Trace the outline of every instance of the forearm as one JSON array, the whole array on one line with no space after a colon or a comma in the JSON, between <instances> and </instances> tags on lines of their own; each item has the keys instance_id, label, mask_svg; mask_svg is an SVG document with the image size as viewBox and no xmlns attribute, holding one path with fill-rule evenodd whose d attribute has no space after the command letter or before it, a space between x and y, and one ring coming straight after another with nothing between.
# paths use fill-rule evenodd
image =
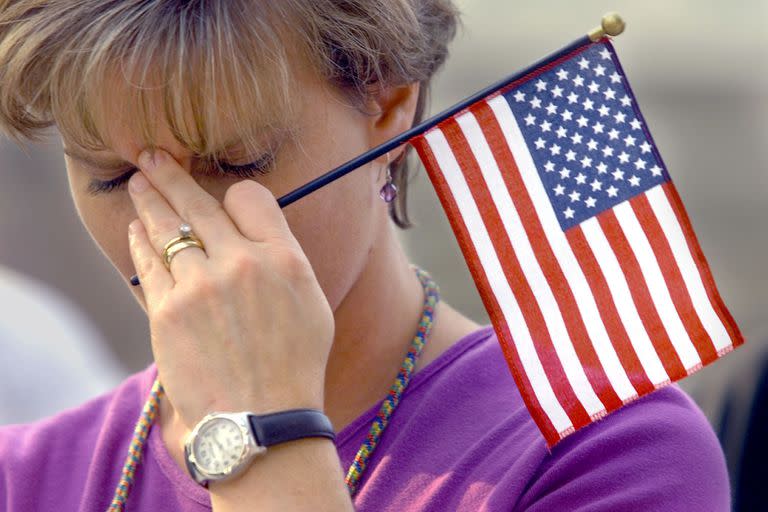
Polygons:
<instances>
[{"instance_id":1,"label":"forearm","mask_svg":"<svg viewBox=\"0 0 768 512\"><path fill-rule=\"evenodd\" d=\"M211 482L210 487L213 510L217 512L264 511L305 511L330 512L355 511L347 489L335 445L329 439L315 438L304 438L270 447L265 455L256 459L245 473L231 481Z\"/></svg>"}]
</instances>

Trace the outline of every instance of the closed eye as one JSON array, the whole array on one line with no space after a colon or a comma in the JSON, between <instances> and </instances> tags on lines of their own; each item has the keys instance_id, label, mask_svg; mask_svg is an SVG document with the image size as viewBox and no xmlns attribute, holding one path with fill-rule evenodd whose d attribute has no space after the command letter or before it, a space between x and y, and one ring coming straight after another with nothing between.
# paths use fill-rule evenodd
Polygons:
<instances>
[{"instance_id":1,"label":"closed eye","mask_svg":"<svg viewBox=\"0 0 768 512\"><path fill-rule=\"evenodd\" d=\"M268 173L274 161L274 154L268 153L263 155L255 161L250 163L239 165L231 164L224 161L220 161L210 165L216 167L218 171L226 175L232 175L242 177L254 177L255 173L263 175Z\"/></svg>"},{"instance_id":2,"label":"closed eye","mask_svg":"<svg viewBox=\"0 0 768 512\"><path fill-rule=\"evenodd\" d=\"M274 162L274 154L268 153L251 163L239 165L231 164L220 160L216 162L212 160L207 161L205 166L206 170L205 176L210 177L233 177L248 178L269 173ZM95 179L91 180L87 188L89 194L93 195L97 195L109 193L115 190L123 189L131 177L138 169L135 167L130 167L127 171L113 179L104 181Z\"/></svg>"}]
</instances>

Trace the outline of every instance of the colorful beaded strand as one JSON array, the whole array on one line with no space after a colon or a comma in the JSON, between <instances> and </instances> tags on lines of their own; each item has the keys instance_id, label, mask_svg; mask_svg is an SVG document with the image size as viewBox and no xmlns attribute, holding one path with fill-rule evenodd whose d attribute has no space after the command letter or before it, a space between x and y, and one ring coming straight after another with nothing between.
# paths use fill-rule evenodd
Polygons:
<instances>
[{"instance_id":1,"label":"colorful beaded strand","mask_svg":"<svg viewBox=\"0 0 768 512\"><path fill-rule=\"evenodd\" d=\"M359 482L378 443L393 413L400 401L401 396L408 385L415 362L422 350L433 323L434 309L439 300L439 290L436 284L431 279L428 273L416 267L413 267L425 289L425 299L423 311L418 330L413 340L396 378L387 396L384 400L377 415L372 422L368 435L356 455L348 471L345 479L350 495L354 496L358 489Z\"/></svg>"},{"instance_id":2,"label":"colorful beaded strand","mask_svg":"<svg viewBox=\"0 0 768 512\"><path fill-rule=\"evenodd\" d=\"M151 390L149 398L145 404L135 429L131 443L129 447L129 452L124 465L120 481L116 489L114 498L107 512L122 512L126 503L129 492L134 481L135 473L143 454L143 448L159 408L159 401L164 392L160 382L156 379Z\"/></svg>"},{"instance_id":3,"label":"colorful beaded strand","mask_svg":"<svg viewBox=\"0 0 768 512\"><path fill-rule=\"evenodd\" d=\"M350 495L354 496L358 489L359 483L371 457L393 413L400 401L401 396L408 385L415 363L423 348L432 327L435 307L439 301L439 288L426 271L412 265L425 291L424 307L418 329L395 380L376 417L373 422L366 438L357 453L345 479ZM134 481L136 469L141 460L149 431L153 424L159 407L159 401L165 392L158 379L155 379L150 395L144 407L135 429L129 452L122 470L122 475L111 504L107 512L123 512L128 495Z\"/></svg>"}]
</instances>

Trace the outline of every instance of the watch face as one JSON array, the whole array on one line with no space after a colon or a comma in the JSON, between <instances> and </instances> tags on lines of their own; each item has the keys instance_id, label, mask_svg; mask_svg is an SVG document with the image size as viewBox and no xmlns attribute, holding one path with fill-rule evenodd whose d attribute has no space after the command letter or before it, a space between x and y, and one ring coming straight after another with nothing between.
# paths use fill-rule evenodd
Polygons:
<instances>
[{"instance_id":1,"label":"watch face","mask_svg":"<svg viewBox=\"0 0 768 512\"><path fill-rule=\"evenodd\" d=\"M203 426L195 440L192 449L199 467L208 474L224 474L234 466L240 459L246 447L244 438L239 427L234 421L224 418L216 418Z\"/></svg>"}]
</instances>

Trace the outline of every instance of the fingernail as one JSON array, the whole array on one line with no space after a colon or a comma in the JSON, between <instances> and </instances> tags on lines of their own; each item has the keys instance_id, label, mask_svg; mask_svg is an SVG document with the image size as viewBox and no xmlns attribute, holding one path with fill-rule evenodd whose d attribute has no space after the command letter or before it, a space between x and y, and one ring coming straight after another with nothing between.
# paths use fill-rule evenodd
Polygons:
<instances>
[{"instance_id":1,"label":"fingernail","mask_svg":"<svg viewBox=\"0 0 768 512\"><path fill-rule=\"evenodd\" d=\"M140 284L139 279L137 275L135 275L130 278L130 282L133 286L137 286Z\"/></svg>"},{"instance_id":2,"label":"fingernail","mask_svg":"<svg viewBox=\"0 0 768 512\"><path fill-rule=\"evenodd\" d=\"M142 169L148 169L146 170L152 169L155 165L155 160L151 152L145 149L139 156L139 164Z\"/></svg>"},{"instance_id":3,"label":"fingernail","mask_svg":"<svg viewBox=\"0 0 768 512\"><path fill-rule=\"evenodd\" d=\"M130 178L129 183L130 187L133 192L138 193L145 191L148 187L149 183L145 176L143 176L141 172L137 172Z\"/></svg>"}]
</instances>

